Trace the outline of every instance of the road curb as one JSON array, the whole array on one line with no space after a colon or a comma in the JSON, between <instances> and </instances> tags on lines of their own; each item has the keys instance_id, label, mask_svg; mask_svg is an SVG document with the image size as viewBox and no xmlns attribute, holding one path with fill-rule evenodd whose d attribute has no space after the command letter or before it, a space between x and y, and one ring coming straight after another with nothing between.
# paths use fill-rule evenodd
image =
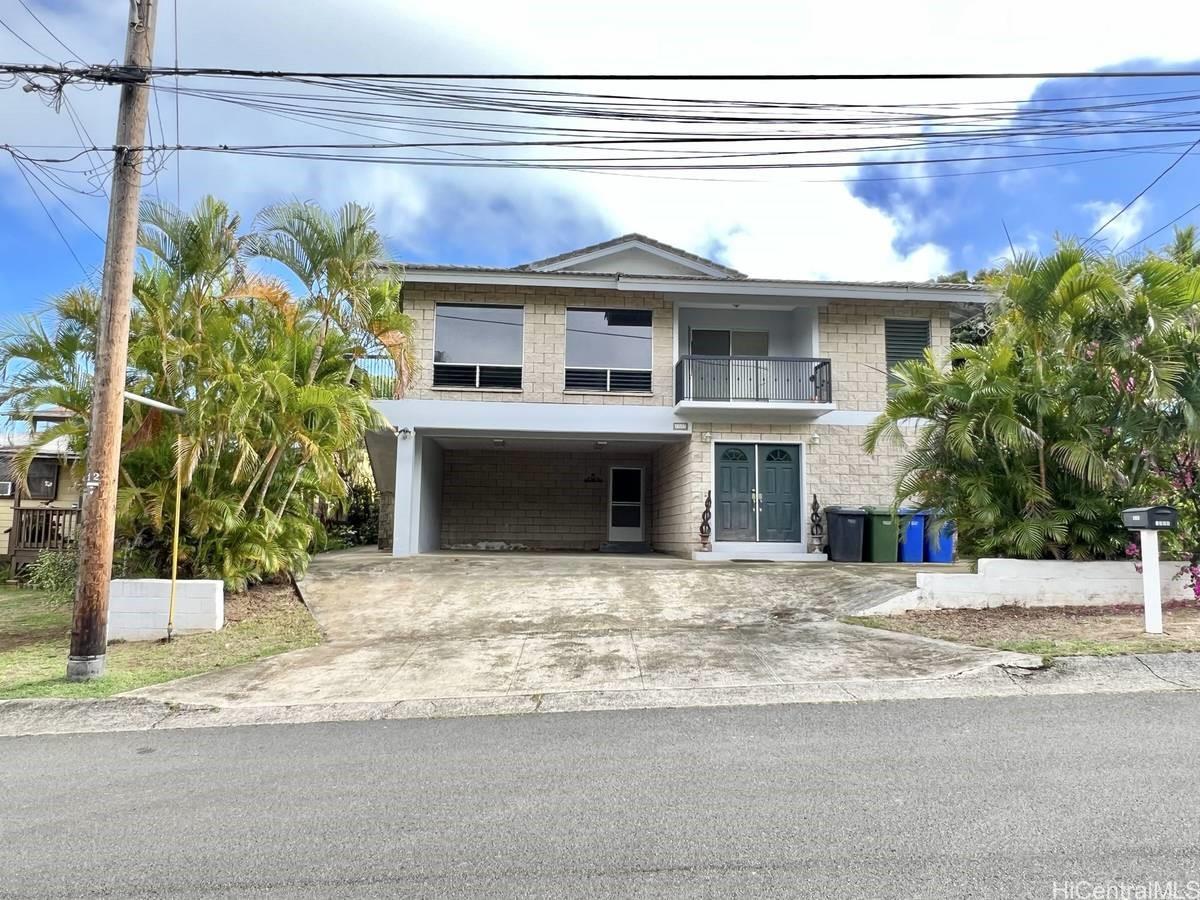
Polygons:
<instances>
[{"instance_id":1,"label":"road curb","mask_svg":"<svg viewBox=\"0 0 1200 900\"><path fill-rule=\"evenodd\" d=\"M494 716L546 713L734 706L878 702L902 700L1040 696L1058 694L1200 691L1200 654L1175 653L1116 657L1066 657L1043 669L1029 668L1017 653L1014 665L994 664L943 677L623 691L591 691L370 702L322 703L275 706L191 706L134 697L119 697L97 700L30 699L0 701L0 736L134 731L275 724Z\"/></svg>"}]
</instances>

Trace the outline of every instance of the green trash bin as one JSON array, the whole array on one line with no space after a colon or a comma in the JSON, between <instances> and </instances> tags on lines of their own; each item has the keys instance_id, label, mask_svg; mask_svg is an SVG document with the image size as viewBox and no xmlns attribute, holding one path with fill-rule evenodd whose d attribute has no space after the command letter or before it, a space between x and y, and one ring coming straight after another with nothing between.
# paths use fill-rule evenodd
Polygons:
<instances>
[{"instance_id":1,"label":"green trash bin","mask_svg":"<svg viewBox=\"0 0 1200 900\"><path fill-rule=\"evenodd\" d=\"M871 562L894 563L898 562L899 517L890 506L867 506L866 529L864 544L866 548L866 559Z\"/></svg>"}]
</instances>

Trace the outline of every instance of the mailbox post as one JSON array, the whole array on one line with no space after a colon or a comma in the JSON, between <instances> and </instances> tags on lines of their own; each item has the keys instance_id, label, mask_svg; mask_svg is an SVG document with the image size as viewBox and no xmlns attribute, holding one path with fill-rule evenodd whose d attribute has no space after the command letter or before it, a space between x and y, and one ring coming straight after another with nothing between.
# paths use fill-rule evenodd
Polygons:
<instances>
[{"instance_id":1,"label":"mailbox post","mask_svg":"<svg viewBox=\"0 0 1200 900\"><path fill-rule=\"evenodd\" d=\"M1130 531L1139 531L1141 542L1145 621L1145 632L1151 634L1163 634L1158 532L1162 530L1170 530L1177 527L1177 510L1167 505L1124 509L1122 513L1123 523Z\"/></svg>"}]
</instances>

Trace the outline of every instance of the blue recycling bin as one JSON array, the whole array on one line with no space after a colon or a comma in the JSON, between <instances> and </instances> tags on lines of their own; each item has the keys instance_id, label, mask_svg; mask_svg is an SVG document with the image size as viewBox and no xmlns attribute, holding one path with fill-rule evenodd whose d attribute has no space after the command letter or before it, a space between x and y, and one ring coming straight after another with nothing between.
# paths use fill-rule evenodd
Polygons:
<instances>
[{"instance_id":1,"label":"blue recycling bin","mask_svg":"<svg viewBox=\"0 0 1200 900\"><path fill-rule=\"evenodd\" d=\"M927 512L920 509L902 508L898 511L901 518L901 528L899 536L898 557L899 562L906 563L920 563L925 561L925 532Z\"/></svg>"},{"instance_id":2,"label":"blue recycling bin","mask_svg":"<svg viewBox=\"0 0 1200 900\"><path fill-rule=\"evenodd\" d=\"M938 529L926 529L924 542L925 558L926 562L935 563L952 563L954 559L954 549L956 529L954 521L944 521ZM933 513L927 513L931 518Z\"/></svg>"}]
</instances>

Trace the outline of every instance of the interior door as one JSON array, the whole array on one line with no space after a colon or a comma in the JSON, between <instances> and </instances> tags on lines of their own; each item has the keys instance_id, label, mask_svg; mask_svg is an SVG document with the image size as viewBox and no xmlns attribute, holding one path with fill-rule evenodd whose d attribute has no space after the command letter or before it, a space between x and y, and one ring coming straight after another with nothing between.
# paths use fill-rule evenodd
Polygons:
<instances>
[{"instance_id":1,"label":"interior door","mask_svg":"<svg viewBox=\"0 0 1200 900\"><path fill-rule=\"evenodd\" d=\"M624 542L640 542L644 540L644 473L641 468L625 467L613 467L610 471L610 481L609 540Z\"/></svg>"},{"instance_id":2,"label":"interior door","mask_svg":"<svg viewBox=\"0 0 1200 900\"><path fill-rule=\"evenodd\" d=\"M755 462L753 445L716 444L715 449L717 458L716 467L716 539L720 541L756 541L755 494Z\"/></svg>"},{"instance_id":3,"label":"interior door","mask_svg":"<svg viewBox=\"0 0 1200 900\"><path fill-rule=\"evenodd\" d=\"M758 534L760 541L797 542L801 540L801 499L799 457L799 447L795 445L760 445L758 449L758 490L759 512Z\"/></svg>"}]
</instances>

